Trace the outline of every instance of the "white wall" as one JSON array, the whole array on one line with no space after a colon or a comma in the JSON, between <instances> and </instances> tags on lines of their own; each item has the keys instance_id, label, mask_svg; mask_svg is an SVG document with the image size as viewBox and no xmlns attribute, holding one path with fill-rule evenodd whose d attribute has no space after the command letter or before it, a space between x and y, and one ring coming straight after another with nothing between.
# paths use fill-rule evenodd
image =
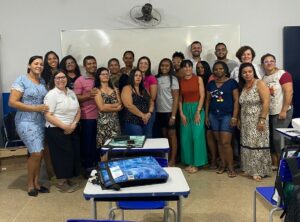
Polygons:
<instances>
[{"instance_id":1,"label":"white wall","mask_svg":"<svg viewBox=\"0 0 300 222\"><path fill-rule=\"evenodd\" d=\"M0 32L1 38L0 57L1 87L3 91L8 91L13 80L20 74L25 72L29 57L35 54L44 55L49 49L61 54L60 39L60 30L81 29L110 29L139 27L129 21L128 12L134 5L141 5L150 1L132 0L53 0L49 1L29 0L0 0ZM171 0L151 0L150 3L162 13L163 20L159 27L178 27L195 25L240 24L242 45L246 44L251 46L256 50L257 56L256 61L258 62L261 55L267 52L275 53L280 67L282 63L282 32L283 26L299 25L300 19L299 11L300 5L300 0L253 0L249 1L233 0L191 0L187 1ZM201 35L196 39L201 41Z\"/></svg>"}]
</instances>

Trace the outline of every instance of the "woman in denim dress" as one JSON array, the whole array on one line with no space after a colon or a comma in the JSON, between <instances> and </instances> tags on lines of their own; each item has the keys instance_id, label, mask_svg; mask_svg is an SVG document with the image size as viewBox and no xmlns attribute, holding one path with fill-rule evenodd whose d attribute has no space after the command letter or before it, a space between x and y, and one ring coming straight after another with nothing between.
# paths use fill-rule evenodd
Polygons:
<instances>
[{"instance_id":1,"label":"woman in denim dress","mask_svg":"<svg viewBox=\"0 0 300 222\"><path fill-rule=\"evenodd\" d=\"M39 184L39 174L42 156L42 152L44 148L44 126L45 122L43 112L48 111L48 106L43 104L43 99L47 92L44 81L40 76L43 70L43 60L41 56L34 56L29 59L27 74L19 76L12 85L9 100L9 106L17 109L15 120L16 129L19 136L22 140L27 148L30 154L27 161L28 167L28 196L37 196L39 192L42 193L46 193L50 191Z\"/></svg>"}]
</instances>

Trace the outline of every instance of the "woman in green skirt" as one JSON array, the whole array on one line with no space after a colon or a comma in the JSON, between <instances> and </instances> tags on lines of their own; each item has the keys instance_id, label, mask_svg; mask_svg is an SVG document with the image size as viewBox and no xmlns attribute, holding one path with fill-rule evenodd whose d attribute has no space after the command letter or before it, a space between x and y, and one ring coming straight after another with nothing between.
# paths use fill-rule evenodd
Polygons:
<instances>
[{"instance_id":1,"label":"woman in green skirt","mask_svg":"<svg viewBox=\"0 0 300 222\"><path fill-rule=\"evenodd\" d=\"M185 75L180 81L180 88L179 109L181 120L180 134L181 142L181 162L188 166L184 169L189 173L196 173L199 167L207 164L207 156L205 136L205 130L204 126L205 120L205 113L203 107L204 100L205 96L205 91L203 82L201 78L196 75L192 73L193 69L193 63L189 60L182 60L181 67Z\"/></svg>"}]
</instances>

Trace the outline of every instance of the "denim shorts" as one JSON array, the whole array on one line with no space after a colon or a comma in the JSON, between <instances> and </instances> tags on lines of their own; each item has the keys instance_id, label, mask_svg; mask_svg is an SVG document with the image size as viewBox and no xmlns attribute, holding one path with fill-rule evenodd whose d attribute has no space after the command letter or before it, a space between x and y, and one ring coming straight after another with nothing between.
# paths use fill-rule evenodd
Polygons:
<instances>
[{"instance_id":1,"label":"denim shorts","mask_svg":"<svg viewBox=\"0 0 300 222\"><path fill-rule=\"evenodd\" d=\"M219 131L233 133L234 128L231 127L230 124L232 116L231 114L221 114L209 113L210 128L212 131L216 131L221 132Z\"/></svg>"}]
</instances>

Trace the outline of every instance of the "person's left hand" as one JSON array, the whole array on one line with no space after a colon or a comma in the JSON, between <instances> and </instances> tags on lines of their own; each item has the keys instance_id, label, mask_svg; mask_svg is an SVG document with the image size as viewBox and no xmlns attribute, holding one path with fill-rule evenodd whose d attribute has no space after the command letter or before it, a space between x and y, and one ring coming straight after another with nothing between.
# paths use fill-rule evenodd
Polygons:
<instances>
[{"instance_id":1,"label":"person's left hand","mask_svg":"<svg viewBox=\"0 0 300 222\"><path fill-rule=\"evenodd\" d=\"M286 119L287 112L285 111L281 111L278 116L279 121L280 120L282 120Z\"/></svg>"},{"instance_id":2,"label":"person's left hand","mask_svg":"<svg viewBox=\"0 0 300 222\"><path fill-rule=\"evenodd\" d=\"M194 116L194 122L197 124L199 124L201 120L200 114L197 110Z\"/></svg>"},{"instance_id":3,"label":"person's left hand","mask_svg":"<svg viewBox=\"0 0 300 222\"><path fill-rule=\"evenodd\" d=\"M260 131L264 131L266 128L265 123L266 125L265 121L261 122L263 121L259 121L257 125L257 130Z\"/></svg>"},{"instance_id":4,"label":"person's left hand","mask_svg":"<svg viewBox=\"0 0 300 222\"><path fill-rule=\"evenodd\" d=\"M237 118L231 118L230 125L232 128L237 126L237 122L238 122Z\"/></svg>"}]
</instances>

